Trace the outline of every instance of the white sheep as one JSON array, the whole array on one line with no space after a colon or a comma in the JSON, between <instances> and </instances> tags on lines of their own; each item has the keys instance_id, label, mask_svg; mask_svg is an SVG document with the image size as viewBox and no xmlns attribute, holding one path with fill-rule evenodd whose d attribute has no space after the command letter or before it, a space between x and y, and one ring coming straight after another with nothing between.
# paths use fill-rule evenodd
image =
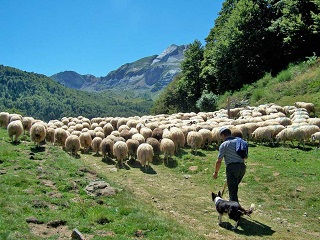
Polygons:
<instances>
[{"instance_id":1,"label":"white sheep","mask_svg":"<svg viewBox=\"0 0 320 240\"><path fill-rule=\"evenodd\" d=\"M108 138L104 138L101 142L100 147L102 153L102 157L105 158L108 156L110 158L112 156L113 152L113 147L114 143L113 140L112 140Z\"/></svg>"},{"instance_id":2,"label":"white sheep","mask_svg":"<svg viewBox=\"0 0 320 240\"><path fill-rule=\"evenodd\" d=\"M88 152L91 146L92 142L92 138L90 133L88 132L82 132L79 137L80 141L80 144L83 149L83 152L86 153Z\"/></svg>"},{"instance_id":3,"label":"white sheep","mask_svg":"<svg viewBox=\"0 0 320 240\"><path fill-rule=\"evenodd\" d=\"M100 137L97 137L93 138L93 139L91 143L91 146L94 153L95 151L95 155L98 156L99 154L100 149L100 145L102 141L102 138Z\"/></svg>"},{"instance_id":4,"label":"white sheep","mask_svg":"<svg viewBox=\"0 0 320 240\"><path fill-rule=\"evenodd\" d=\"M259 127L252 133L252 137L255 141L259 141L262 142L266 140L267 140L274 145L274 141L273 140L279 132L286 128L285 127L279 124L280 125L274 125Z\"/></svg>"},{"instance_id":5,"label":"white sheep","mask_svg":"<svg viewBox=\"0 0 320 240\"><path fill-rule=\"evenodd\" d=\"M120 133L124 130L130 130L130 128L126 125L123 125L119 126L118 130Z\"/></svg>"},{"instance_id":6,"label":"white sheep","mask_svg":"<svg viewBox=\"0 0 320 240\"><path fill-rule=\"evenodd\" d=\"M123 163L127 156L128 152L128 148L126 143L122 141L116 141L118 142L114 143L113 150L113 154L116 158L118 162L118 165L122 167L123 165Z\"/></svg>"},{"instance_id":7,"label":"white sheep","mask_svg":"<svg viewBox=\"0 0 320 240\"><path fill-rule=\"evenodd\" d=\"M183 132L180 128L176 127L170 127L170 129L169 129L171 133L170 138L174 143L175 145L175 153L179 153L178 152L179 149L184 147L185 143L185 136Z\"/></svg>"},{"instance_id":8,"label":"white sheep","mask_svg":"<svg viewBox=\"0 0 320 240\"><path fill-rule=\"evenodd\" d=\"M160 143L160 151L164 154L164 158L166 161L167 166L168 164L168 158L174 155L175 151L175 145L173 141L171 139L167 138L163 138Z\"/></svg>"},{"instance_id":9,"label":"white sheep","mask_svg":"<svg viewBox=\"0 0 320 240\"><path fill-rule=\"evenodd\" d=\"M65 143L65 147L66 151L71 153L71 155L75 157L79 156L78 154L78 150L79 152L81 146L80 144L80 140L78 136L74 135L71 135L67 137Z\"/></svg>"},{"instance_id":10,"label":"white sheep","mask_svg":"<svg viewBox=\"0 0 320 240\"><path fill-rule=\"evenodd\" d=\"M277 142L282 141L284 146L286 141L288 140L291 141L292 146L294 146L293 141L293 140L297 140L298 142L303 144L303 148L304 147L304 143L306 136L306 132L300 127L288 127L279 132L276 136L276 138Z\"/></svg>"},{"instance_id":11,"label":"white sheep","mask_svg":"<svg viewBox=\"0 0 320 240\"><path fill-rule=\"evenodd\" d=\"M29 132L34 121L34 118L30 117L23 117L22 120L22 122L24 129L25 132Z\"/></svg>"},{"instance_id":12,"label":"white sheep","mask_svg":"<svg viewBox=\"0 0 320 240\"><path fill-rule=\"evenodd\" d=\"M295 107L300 108L305 108L309 114L312 113L316 114L315 113L315 107L313 103L299 102L295 102L294 105Z\"/></svg>"},{"instance_id":13,"label":"white sheep","mask_svg":"<svg viewBox=\"0 0 320 240\"><path fill-rule=\"evenodd\" d=\"M170 130L167 128L163 129L163 131L162 138L166 138L171 139L171 134L172 134ZM170 129L170 126L169 127Z\"/></svg>"},{"instance_id":14,"label":"white sheep","mask_svg":"<svg viewBox=\"0 0 320 240\"><path fill-rule=\"evenodd\" d=\"M187 138L187 145L191 147L194 151L197 151L197 149L201 148L201 147L203 143L203 138L201 134L201 133L194 131L192 131L188 133Z\"/></svg>"},{"instance_id":15,"label":"white sheep","mask_svg":"<svg viewBox=\"0 0 320 240\"><path fill-rule=\"evenodd\" d=\"M152 162L154 153L151 145L147 143L143 143L141 144L140 144L137 150L137 159L141 164L141 165L145 167L145 171L146 170L149 168L149 164Z\"/></svg>"},{"instance_id":16,"label":"white sheep","mask_svg":"<svg viewBox=\"0 0 320 240\"><path fill-rule=\"evenodd\" d=\"M19 120L18 120L10 122L7 126L7 131L9 136L11 140L11 141L15 142L15 143L19 141L19 137L23 134L24 129L23 128L22 122ZM14 141L13 139L14 136Z\"/></svg>"},{"instance_id":17,"label":"white sheep","mask_svg":"<svg viewBox=\"0 0 320 240\"><path fill-rule=\"evenodd\" d=\"M221 139L219 131L220 131L221 127L215 127L211 130L212 134L212 141L218 145L221 143Z\"/></svg>"},{"instance_id":18,"label":"white sheep","mask_svg":"<svg viewBox=\"0 0 320 240\"><path fill-rule=\"evenodd\" d=\"M308 120L308 124L314 125L318 125L316 126L320 127L320 118L309 118Z\"/></svg>"},{"instance_id":19,"label":"white sheep","mask_svg":"<svg viewBox=\"0 0 320 240\"><path fill-rule=\"evenodd\" d=\"M146 127L142 127L139 132L146 140L147 138L152 136L152 131L151 129Z\"/></svg>"},{"instance_id":20,"label":"white sheep","mask_svg":"<svg viewBox=\"0 0 320 240\"><path fill-rule=\"evenodd\" d=\"M46 135L46 139L45 137L46 142L54 143L54 137L55 129L51 127L48 127L47 130Z\"/></svg>"},{"instance_id":21,"label":"white sheep","mask_svg":"<svg viewBox=\"0 0 320 240\"><path fill-rule=\"evenodd\" d=\"M132 139L128 139L127 141L126 139L126 143L128 148L128 156L130 160L132 160L133 163L135 159L136 161L137 155L137 150L140 144L138 140Z\"/></svg>"},{"instance_id":22,"label":"white sheep","mask_svg":"<svg viewBox=\"0 0 320 240\"><path fill-rule=\"evenodd\" d=\"M129 129L134 128L136 127L139 122L138 120L133 119L129 119L126 124L129 128Z\"/></svg>"},{"instance_id":23,"label":"white sheep","mask_svg":"<svg viewBox=\"0 0 320 240\"><path fill-rule=\"evenodd\" d=\"M96 131L95 133L95 137L99 137L103 139L104 137L105 139L105 137L104 133L100 131Z\"/></svg>"},{"instance_id":24,"label":"white sheep","mask_svg":"<svg viewBox=\"0 0 320 240\"><path fill-rule=\"evenodd\" d=\"M56 130L55 128L54 139L54 143L61 146L65 146L65 144L66 140L69 135L67 131L62 128L57 128Z\"/></svg>"},{"instance_id":25,"label":"white sheep","mask_svg":"<svg viewBox=\"0 0 320 240\"><path fill-rule=\"evenodd\" d=\"M200 129L198 132L202 135L203 141L202 148L206 147L208 149L209 147L212 143L213 138L212 136L212 132L208 129Z\"/></svg>"},{"instance_id":26,"label":"white sheep","mask_svg":"<svg viewBox=\"0 0 320 240\"><path fill-rule=\"evenodd\" d=\"M161 153L160 148L160 143L156 138L150 137L146 139L146 143L150 144L153 148L154 154L154 156L158 156Z\"/></svg>"},{"instance_id":27,"label":"white sheep","mask_svg":"<svg viewBox=\"0 0 320 240\"><path fill-rule=\"evenodd\" d=\"M9 114L9 122L10 122L18 120L22 121L22 116L19 114Z\"/></svg>"},{"instance_id":28,"label":"white sheep","mask_svg":"<svg viewBox=\"0 0 320 240\"><path fill-rule=\"evenodd\" d=\"M122 137L126 140L130 139L130 137L131 139L133 134L127 129L123 129L120 133L120 137ZM123 124L122 126L124 126Z\"/></svg>"},{"instance_id":29,"label":"white sheep","mask_svg":"<svg viewBox=\"0 0 320 240\"><path fill-rule=\"evenodd\" d=\"M140 132L135 128L131 128L129 131L131 135L134 135L135 134Z\"/></svg>"},{"instance_id":30,"label":"white sheep","mask_svg":"<svg viewBox=\"0 0 320 240\"><path fill-rule=\"evenodd\" d=\"M113 117L115 118L110 119L110 123L113 127L115 131L117 129L117 125L119 118L118 117Z\"/></svg>"},{"instance_id":31,"label":"white sheep","mask_svg":"<svg viewBox=\"0 0 320 240\"><path fill-rule=\"evenodd\" d=\"M9 123L9 115L11 115L7 112L0 112L0 127L7 128L7 126Z\"/></svg>"},{"instance_id":32,"label":"white sheep","mask_svg":"<svg viewBox=\"0 0 320 240\"><path fill-rule=\"evenodd\" d=\"M139 133L134 134L132 135L132 139L136 140L140 143L139 144L145 143L145 138Z\"/></svg>"},{"instance_id":33,"label":"white sheep","mask_svg":"<svg viewBox=\"0 0 320 240\"><path fill-rule=\"evenodd\" d=\"M313 134L312 133L311 138L313 143L316 144L317 139L318 141L318 147L320 147L320 132L317 132Z\"/></svg>"},{"instance_id":34,"label":"white sheep","mask_svg":"<svg viewBox=\"0 0 320 240\"><path fill-rule=\"evenodd\" d=\"M304 125L299 127L305 132L305 140L309 140L311 137L311 135L315 133L320 131L320 128L316 125L312 125L308 124L310 125Z\"/></svg>"},{"instance_id":35,"label":"white sheep","mask_svg":"<svg viewBox=\"0 0 320 240\"><path fill-rule=\"evenodd\" d=\"M38 147L39 147L41 142L45 140L46 134L46 129L45 125L40 122L37 122L31 126L30 131L30 137L31 141L35 142L37 146Z\"/></svg>"}]
</instances>

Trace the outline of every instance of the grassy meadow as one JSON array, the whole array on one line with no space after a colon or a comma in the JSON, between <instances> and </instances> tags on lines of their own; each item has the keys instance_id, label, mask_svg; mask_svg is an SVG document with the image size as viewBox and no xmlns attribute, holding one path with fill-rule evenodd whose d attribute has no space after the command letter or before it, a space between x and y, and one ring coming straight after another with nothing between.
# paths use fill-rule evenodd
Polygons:
<instances>
[{"instance_id":1,"label":"grassy meadow","mask_svg":"<svg viewBox=\"0 0 320 240\"><path fill-rule=\"evenodd\" d=\"M320 151L308 144L305 151L298 147L287 147L250 144L249 157L247 161L247 171L239 190L240 203L247 209L253 202L257 208L251 217L244 217L236 231L230 230L234 222L224 215L222 227L217 224L218 216L211 198L211 191L221 190L225 180L224 164L221 169L217 180L212 179L213 168L217 154L217 146L212 146L207 150L200 150L195 153L187 148L181 149L178 155L169 160L168 164L164 164L162 155L153 163L148 172L136 165L126 164L124 168L118 170L112 160L106 161L92 153L82 154L77 158L72 157L57 146L46 144L38 148L26 136L17 144L12 144L5 129L0 129L0 239L70 239L73 229L77 229L88 239L258 239L319 239L320 209ZM93 180L104 180L117 190L117 194L109 197L93 197L88 195L84 189Z\"/></svg>"}]
</instances>

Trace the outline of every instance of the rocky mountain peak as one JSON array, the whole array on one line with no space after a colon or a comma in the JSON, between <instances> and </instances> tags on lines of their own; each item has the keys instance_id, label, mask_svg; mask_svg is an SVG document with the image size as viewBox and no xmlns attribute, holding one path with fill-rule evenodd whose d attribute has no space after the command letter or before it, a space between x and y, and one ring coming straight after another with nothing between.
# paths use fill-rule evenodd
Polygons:
<instances>
[{"instance_id":1,"label":"rocky mountain peak","mask_svg":"<svg viewBox=\"0 0 320 240\"><path fill-rule=\"evenodd\" d=\"M173 62L177 61L183 57L185 49L187 48L187 45L184 45L178 46L174 44L173 44L166 49L159 55L154 60L151 65L155 64L159 62Z\"/></svg>"},{"instance_id":2,"label":"rocky mountain peak","mask_svg":"<svg viewBox=\"0 0 320 240\"><path fill-rule=\"evenodd\" d=\"M55 74L56 75L51 76L52 79L59 82L68 87L90 91L102 91L107 89L128 90L134 90L156 92L167 86L167 84L171 82L176 75L181 72L181 63L184 58L184 53L187 48L187 45L178 46L174 44L165 49L161 54L145 57L131 63L127 63L115 70L110 72L104 77L96 77L90 74L82 75L72 71L67 71Z\"/></svg>"}]
</instances>

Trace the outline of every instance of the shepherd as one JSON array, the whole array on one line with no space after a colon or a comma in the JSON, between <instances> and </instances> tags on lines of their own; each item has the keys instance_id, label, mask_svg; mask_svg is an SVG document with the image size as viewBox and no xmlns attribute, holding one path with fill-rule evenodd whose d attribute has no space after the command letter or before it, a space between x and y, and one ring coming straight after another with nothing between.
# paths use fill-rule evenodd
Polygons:
<instances>
[{"instance_id":1,"label":"shepherd","mask_svg":"<svg viewBox=\"0 0 320 240\"><path fill-rule=\"evenodd\" d=\"M223 140L219 148L219 152L217 160L215 164L215 170L213 174L213 179L217 179L218 175L221 165L223 158L226 166L226 171L227 183L229 194L229 200L239 202L238 197L238 187L245 174L246 170L245 160L248 156L248 143L241 138L236 138L231 135L231 129L224 127L219 130L220 136Z\"/></svg>"}]
</instances>

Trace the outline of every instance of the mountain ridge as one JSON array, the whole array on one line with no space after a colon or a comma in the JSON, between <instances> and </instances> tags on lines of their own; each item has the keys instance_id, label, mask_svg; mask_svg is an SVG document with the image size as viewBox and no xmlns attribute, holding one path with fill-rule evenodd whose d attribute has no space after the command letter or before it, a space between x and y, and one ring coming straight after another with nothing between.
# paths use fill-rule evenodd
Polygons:
<instances>
[{"instance_id":1,"label":"mountain ridge","mask_svg":"<svg viewBox=\"0 0 320 240\"><path fill-rule=\"evenodd\" d=\"M109 72L106 76L97 77L91 74L82 75L73 71L65 71L52 75L50 78L70 88L81 90L97 92L105 90L115 89L122 90L145 91L156 92L161 90L171 82L175 76L181 72L181 63L183 60L185 51L188 45L181 45L179 46L172 44L159 55L153 55L142 58L130 63L125 63L117 69Z\"/></svg>"}]
</instances>

